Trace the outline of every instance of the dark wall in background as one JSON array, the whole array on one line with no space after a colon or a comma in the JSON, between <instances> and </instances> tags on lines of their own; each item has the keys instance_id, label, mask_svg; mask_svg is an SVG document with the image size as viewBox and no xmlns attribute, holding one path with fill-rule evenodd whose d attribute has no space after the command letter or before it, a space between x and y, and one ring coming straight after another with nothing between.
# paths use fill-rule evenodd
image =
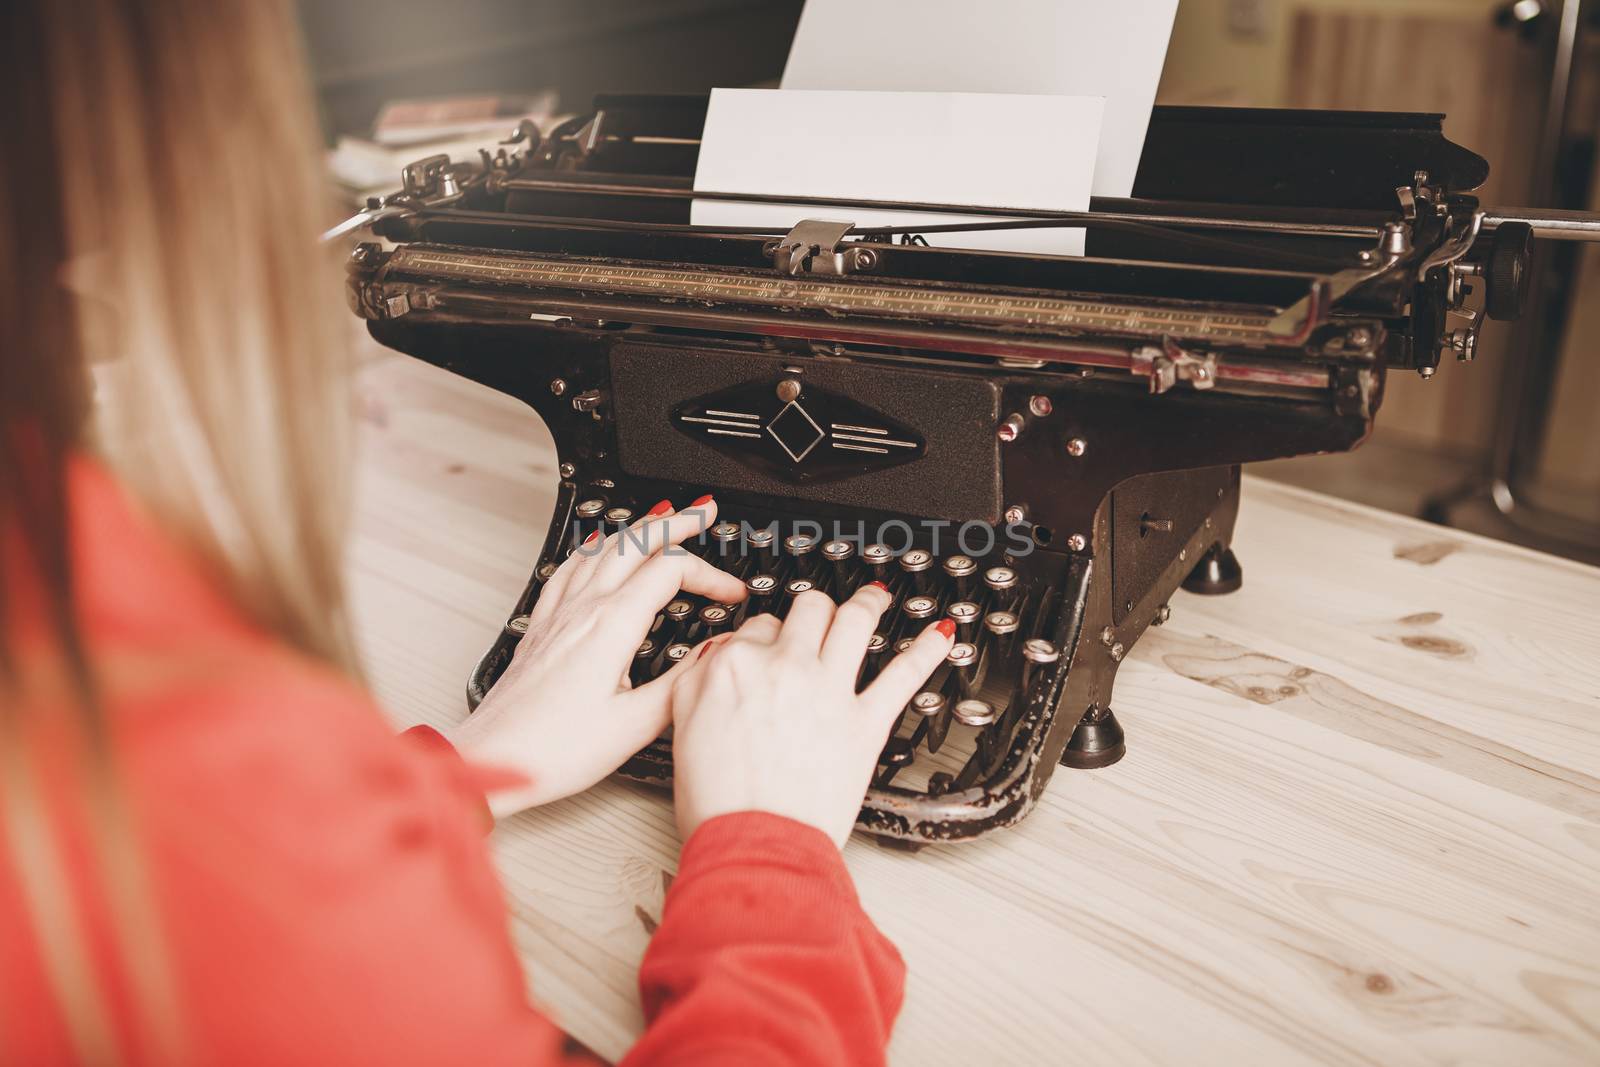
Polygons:
<instances>
[{"instance_id":1,"label":"dark wall in background","mask_svg":"<svg viewBox=\"0 0 1600 1067\"><path fill-rule=\"evenodd\" d=\"M372 0L300 0L300 8L327 134L367 133L379 107L389 99L481 91L559 90L562 110L583 111L596 91L693 92L778 79L781 74L803 0L443 0L431 3Z\"/></svg>"}]
</instances>

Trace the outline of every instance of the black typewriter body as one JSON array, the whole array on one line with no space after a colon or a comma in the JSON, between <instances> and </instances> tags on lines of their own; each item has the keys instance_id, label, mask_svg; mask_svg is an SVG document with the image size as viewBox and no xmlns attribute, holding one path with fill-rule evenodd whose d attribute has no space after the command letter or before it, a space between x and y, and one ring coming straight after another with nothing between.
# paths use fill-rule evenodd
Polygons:
<instances>
[{"instance_id":1,"label":"black typewriter body","mask_svg":"<svg viewBox=\"0 0 1600 1067\"><path fill-rule=\"evenodd\" d=\"M1521 308L1530 235L1510 221L1489 232L1471 191L1488 172L1483 160L1441 138L1438 117L1157 108L1133 200L1096 202L1088 218L1032 217L1028 224L1087 224L1089 254L1081 259L928 248L909 236L805 221L784 235L685 226L703 98L601 98L594 113L540 138L533 129L473 164L426 159L408 170L403 191L370 206L368 224L395 246L359 245L350 262L350 303L380 342L524 400L548 424L559 453L561 484L543 551L502 632L467 684L474 705L500 676L548 574L590 531L620 529L664 497L679 505L712 491L721 520L693 548L745 579L752 598L733 608L681 598L662 613L635 661L636 683L664 671L695 642L813 587L840 599L865 581L884 580L895 599L863 667L863 684L903 638L943 616L958 622L957 651L900 718L860 812L859 829L909 845L969 839L1025 817L1059 765L1102 768L1124 754L1123 727L1112 711L1116 670L1147 627L1165 622L1176 589L1225 594L1242 580L1231 549L1242 462L1355 448L1371 430L1388 369L1433 370L1442 354L1470 358L1481 316L1510 317ZM645 782L671 782L671 741L664 737L630 759L621 774Z\"/></svg>"}]
</instances>

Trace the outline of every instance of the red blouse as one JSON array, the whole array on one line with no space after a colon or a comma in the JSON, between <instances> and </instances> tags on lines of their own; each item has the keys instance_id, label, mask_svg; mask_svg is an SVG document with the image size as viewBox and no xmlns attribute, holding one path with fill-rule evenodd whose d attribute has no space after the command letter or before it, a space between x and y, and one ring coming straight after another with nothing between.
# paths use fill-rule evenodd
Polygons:
<instances>
[{"instance_id":1,"label":"red blouse","mask_svg":"<svg viewBox=\"0 0 1600 1067\"><path fill-rule=\"evenodd\" d=\"M79 461L71 470L72 538L79 616L101 686L120 786L150 889L183 1048L198 1063L559 1063L567 1056L560 1030L529 1004L483 835L483 777L429 730L394 737L364 692L259 632L133 507L103 470ZM904 964L861 910L840 855L821 832L775 816L751 813L713 819L689 839L639 976L647 1030L623 1062L640 1064L879 1063L903 996ZM66 875L60 893L88 951L88 989L101 1002L127 1063L158 1058L151 1020L136 1007L141 970L127 927L115 925L82 798L79 744L65 727L60 691L34 677L28 689L26 754ZM75 1047L38 935L40 892L25 893L12 813L0 814L0 1063L71 1061ZM40 594L13 538L4 543L9 641L27 670L43 662Z\"/></svg>"}]
</instances>

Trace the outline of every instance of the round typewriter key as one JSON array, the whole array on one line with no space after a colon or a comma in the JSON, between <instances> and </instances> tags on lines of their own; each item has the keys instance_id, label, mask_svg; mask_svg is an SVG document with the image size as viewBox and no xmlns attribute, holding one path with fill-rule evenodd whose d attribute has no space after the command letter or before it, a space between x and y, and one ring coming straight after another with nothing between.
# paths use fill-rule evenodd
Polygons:
<instances>
[{"instance_id":1,"label":"round typewriter key","mask_svg":"<svg viewBox=\"0 0 1600 1067\"><path fill-rule=\"evenodd\" d=\"M1011 590L1017 583L1017 574L1012 568L1003 566L988 568L984 575L984 583L990 590Z\"/></svg>"},{"instance_id":2,"label":"round typewriter key","mask_svg":"<svg viewBox=\"0 0 1600 1067\"><path fill-rule=\"evenodd\" d=\"M776 612L779 618L786 618L789 611L792 607L795 598L800 594L814 589L815 585L811 580L804 578L796 578L788 581L784 586L784 594L779 600Z\"/></svg>"},{"instance_id":3,"label":"round typewriter key","mask_svg":"<svg viewBox=\"0 0 1600 1067\"><path fill-rule=\"evenodd\" d=\"M617 526L623 525L632 520L634 513L630 508L620 506L607 509L604 513L604 518L607 523Z\"/></svg>"},{"instance_id":4,"label":"round typewriter key","mask_svg":"<svg viewBox=\"0 0 1600 1067\"><path fill-rule=\"evenodd\" d=\"M931 618L937 609L937 602L931 597L923 595L909 597L905 602L902 609L908 619L919 620Z\"/></svg>"},{"instance_id":5,"label":"round typewriter key","mask_svg":"<svg viewBox=\"0 0 1600 1067\"><path fill-rule=\"evenodd\" d=\"M520 636L527 633L529 626L529 616L526 614L519 614L509 619L505 628L509 631Z\"/></svg>"},{"instance_id":6,"label":"round typewriter key","mask_svg":"<svg viewBox=\"0 0 1600 1067\"><path fill-rule=\"evenodd\" d=\"M581 501L574 509L573 537L572 542L573 547L583 544L590 534L598 530L602 531L601 517L606 508L606 501L597 497Z\"/></svg>"},{"instance_id":7,"label":"round typewriter key","mask_svg":"<svg viewBox=\"0 0 1600 1067\"><path fill-rule=\"evenodd\" d=\"M861 551L861 559L865 570L864 582L886 580L888 564L893 560L893 553L886 545L878 543L865 545Z\"/></svg>"},{"instance_id":8,"label":"round typewriter key","mask_svg":"<svg viewBox=\"0 0 1600 1067\"><path fill-rule=\"evenodd\" d=\"M732 610L729 606L721 604L709 604L701 608L698 618L713 632L727 625L732 617Z\"/></svg>"},{"instance_id":9,"label":"round typewriter key","mask_svg":"<svg viewBox=\"0 0 1600 1067\"><path fill-rule=\"evenodd\" d=\"M912 699L909 706L912 711L925 717L930 717L941 713L947 705L946 697L940 692L925 690L916 694Z\"/></svg>"},{"instance_id":10,"label":"round typewriter key","mask_svg":"<svg viewBox=\"0 0 1600 1067\"><path fill-rule=\"evenodd\" d=\"M838 562L850 559L854 553L854 547L850 542L842 540L831 540L823 543L820 550L823 557L831 562Z\"/></svg>"},{"instance_id":11,"label":"round typewriter key","mask_svg":"<svg viewBox=\"0 0 1600 1067\"><path fill-rule=\"evenodd\" d=\"M782 544L784 555L794 560L794 571L797 575L809 578L819 577L815 574L817 538L806 534L793 534L784 538Z\"/></svg>"},{"instance_id":12,"label":"round typewriter key","mask_svg":"<svg viewBox=\"0 0 1600 1067\"><path fill-rule=\"evenodd\" d=\"M692 646L685 643L675 643L667 647L664 652L664 657L667 662L674 664L681 661L689 655L692 650Z\"/></svg>"},{"instance_id":13,"label":"round typewriter key","mask_svg":"<svg viewBox=\"0 0 1600 1067\"><path fill-rule=\"evenodd\" d=\"M1016 613L1009 611L993 611L984 617L984 628L992 637L991 654L996 662L1002 662L1010 657L1020 621Z\"/></svg>"},{"instance_id":14,"label":"round typewriter key","mask_svg":"<svg viewBox=\"0 0 1600 1067\"><path fill-rule=\"evenodd\" d=\"M1060 653L1054 644L1046 640L1035 638L1025 642L1023 648L1023 655L1029 662L1037 664L1047 664L1059 661Z\"/></svg>"},{"instance_id":15,"label":"round typewriter key","mask_svg":"<svg viewBox=\"0 0 1600 1067\"><path fill-rule=\"evenodd\" d=\"M774 533L770 528L745 528L744 533L746 549L755 559L760 569L775 569L777 564Z\"/></svg>"},{"instance_id":16,"label":"round typewriter key","mask_svg":"<svg viewBox=\"0 0 1600 1067\"><path fill-rule=\"evenodd\" d=\"M900 555L899 564L902 571L908 578L911 589L919 593L930 593L930 569L933 563L933 555L925 549L911 549Z\"/></svg>"},{"instance_id":17,"label":"round typewriter key","mask_svg":"<svg viewBox=\"0 0 1600 1067\"><path fill-rule=\"evenodd\" d=\"M972 696L976 685L979 656L975 645L965 642L957 642L952 647L946 658L946 664L951 668L946 680L946 686L952 702L963 700Z\"/></svg>"},{"instance_id":18,"label":"round typewriter key","mask_svg":"<svg viewBox=\"0 0 1600 1067\"><path fill-rule=\"evenodd\" d=\"M1019 694L1026 694L1032 687L1034 679L1038 672L1059 660L1060 653L1054 644L1046 640L1035 638L1024 642L1022 671L1019 680Z\"/></svg>"},{"instance_id":19,"label":"round typewriter key","mask_svg":"<svg viewBox=\"0 0 1600 1067\"><path fill-rule=\"evenodd\" d=\"M651 673L651 668L657 652L656 641L646 638L636 649L630 671L630 680L634 686L638 686L649 680Z\"/></svg>"},{"instance_id":20,"label":"round typewriter key","mask_svg":"<svg viewBox=\"0 0 1600 1067\"><path fill-rule=\"evenodd\" d=\"M888 639L881 633L874 633L870 637L857 679L857 692L861 691L874 680L885 659L888 648Z\"/></svg>"},{"instance_id":21,"label":"round typewriter key","mask_svg":"<svg viewBox=\"0 0 1600 1067\"><path fill-rule=\"evenodd\" d=\"M1014 591L1018 583L1017 573L1010 566L996 566L985 571L983 578L987 593L988 604L992 609L1003 610L1016 606L1016 595Z\"/></svg>"},{"instance_id":22,"label":"round typewriter key","mask_svg":"<svg viewBox=\"0 0 1600 1067\"><path fill-rule=\"evenodd\" d=\"M800 534L794 534L784 538L783 547L786 553L793 556L802 556L810 554L817 546L816 539L810 535Z\"/></svg>"},{"instance_id":23,"label":"round typewriter key","mask_svg":"<svg viewBox=\"0 0 1600 1067\"><path fill-rule=\"evenodd\" d=\"M854 546L848 541L836 539L822 543L820 550L821 557L831 565L833 576L833 591L836 598L841 600L853 591L852 574L853 566L851 562L855 554Z\"/></svg>"},{"instance_id":24,"label":"round typewriter key","mask_svg":"<svg viewBox=\"0 0 1600 1067\"><path fill-rule=\"evenodd\" d=\"M945 558L942 562L942 568L953 587L957 599L964 599L970 594L973 577L977 570L977 564L972 558L965 555L957 554Z\"/></svg>"},{"instance_id":25,"label":"round typewriter key","mask_svg":"<svg viewBox=\"0 0 1600 1067\"><path fill-rule=\"evenodd\" d=\"M978 727L987 726L996 720L996 712L994 706L988 702L980 699L970 698L959 701L954 705L953 714L956 720L969 726Z\"/></svg>"},{"instance_id":26,"label":"round typewriter key","mask_svg":"<svg viewBox=\"0 0 1600 1067\"><path fill-rule=\"evenodd\" d=\"M712 556L715 561L725 565L738 556L738 543L740 535L740 527L734 522L720 521L709 528L705 535L712 549Z\"/></svg>"},{"instance_id":27,"label":"round typewriter key","mask_svg":"<svg viewBox=\"0 0 1600 1067\"><path fill-rule=\"evenodd\" d=\"M956 634L957 640L971 642L975 636L976 625L980 615L980 608L975 602L960 600L949 604L945 614L956 624L957 630Z\"/></svg>"},{"instance_id":28,"label":"round typewriter key","mask_svg":"<svg viewBox=\"0 0 1600 1067\"><path fill-rule=\"evenodd\" d=\"M760 614L771 613L773 609L773 597L778 588L778 579L771 574L761 573L752 576L746 580L746 586L749 596L747 601L746 618Z\"/></svg>"},{"instance_id":29,"label":"round typewriter key","mask_svg":"<svg viewBox=\"0 0 1600 1067\"><path fill-rule=\"evenodd\" d=\"M679 623L686 621L694 613L693 605L690 601L682 599L674 599L663 608L663 613L668 620Z\"/></svg>"},{"instance_id":30,"label":"round typewriter key","mask_svg":"<svg viewBox=\"0 0 1600 1067\"><path fill-rule=\"evenodd\" d=\"M903 653L909 649L913 643L914 638L902 638L895 642L894 649L897 654Z\"/></svg>"},{"instance_id":31,"label":"round typewriter key","mask_svg":"<svg viewBox=\"0 0 1600 1067\"><path fill-rule=\"evenodd\" d=\"M1013 634L1017 630L1019 623L1017 615L1009 611L995 611L986 615L984 621L985 629L996 636Z\"/></svg>"},{"instance_id":32,"label":"round typewriter key","mask_svg":"<svg viewBox=\"0 0 1600 1067\"><path fill-rule=\"evenodd\" d=\"M546 562L539 567L537 572L538 576L541 581L549 581L555 574L558 568L556 564L550 562Z\"/></svg>"},{"instance_id":33,"label":"round typewriter key","mask_svg":"<svg viewBox=\"0 0 1600 1067\"><path fill-rule=\"evenodd\" d=\"M970 557L958 554L947 557L943 562L942 566L946 573L953 578L971 576L976 570L976 564Z\"/></svg>"}]
</instances>

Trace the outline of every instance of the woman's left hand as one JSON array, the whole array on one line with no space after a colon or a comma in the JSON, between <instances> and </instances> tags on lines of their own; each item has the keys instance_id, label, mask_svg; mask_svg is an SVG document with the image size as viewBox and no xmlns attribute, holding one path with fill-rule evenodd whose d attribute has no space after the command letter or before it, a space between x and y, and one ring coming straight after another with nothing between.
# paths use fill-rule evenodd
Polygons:
<instances>
[{"instance_id":1,"label":"woman's left hand","mask_svg":"<svg viewBox=\"0 0 1600 1067\"><path fill-rule=\"evenodd\" d=\"M671 690L679 671L698 655L698 649L670 671L634 690L627 679L633 657L661 609L682 591L703 595L716 602L735 603L747 595L743 582L679 546L715 521L716 504L707 497L682 513L674 513L666 501L627 530L590 542L572 554L546 583L508 667L477 709L447 735L468 762L521 773L530 783L523 789L498 791L488 799L496 817L574 794L599 782L663 731L670 721Z\"/></svg>"}]
</instances>

